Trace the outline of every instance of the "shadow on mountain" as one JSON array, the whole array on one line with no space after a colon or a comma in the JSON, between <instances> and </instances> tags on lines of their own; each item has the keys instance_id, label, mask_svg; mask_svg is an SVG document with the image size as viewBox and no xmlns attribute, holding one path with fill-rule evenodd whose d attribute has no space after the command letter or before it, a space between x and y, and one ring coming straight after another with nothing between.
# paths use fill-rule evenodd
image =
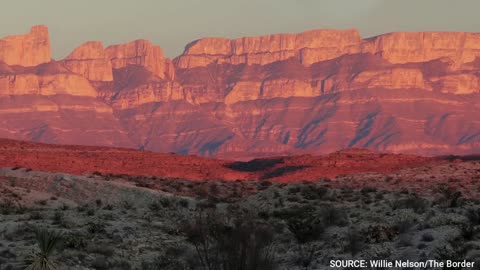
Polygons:
<instances>
[{"instance_id":1,"label":"shadow on mountain","mask_svg":"<svg viewBox=\"0 0 480 270\"><path fill-rule=\"evenodd\" d=\"M309 166L286 166L284 167L278 168L270 172L265 173L262 177L261 179L269 179L281 176L285 174L293 172L307 168L311 167Z\"/></svg>"},{"instance_id":2,"label":"shadow on mountain","mask_svg":"<svg viewBox=\"0 0 480 270\"><path fill-rule=\"evenodd\" d=\"M280 164L284 163L284 159L282 158L272 158L270 159L255 159L250 161L244 162L235 162L225 165L225 167L238 171L247 172L256 172L265 170L270 168L278 164Z\"/></svg>"},{"instance_id":3,"label":"shadow on mountain","mask_svg":"<svg viewBox=\"0 0 480 270\"><path fill-rule=\"evenodd\" d=\"M463 161L480 161L480 155L467 155L463 156L453 155L447 155L449 156L444 156L438 157L442 160L446 160L451 162L452 161L458 160Z\"/></svg>"}]
</instances>

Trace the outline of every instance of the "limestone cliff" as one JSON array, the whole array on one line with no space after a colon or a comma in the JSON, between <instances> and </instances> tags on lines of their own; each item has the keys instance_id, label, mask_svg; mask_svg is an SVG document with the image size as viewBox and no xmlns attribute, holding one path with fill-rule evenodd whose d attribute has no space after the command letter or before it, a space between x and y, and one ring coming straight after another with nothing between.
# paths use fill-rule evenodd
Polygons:
<instances>
[{"instance_id":1,"label":"limestone cliff","mask_svg":"<svg viewBox=\"0 0 480 270\"><path fill-rule=\"evenodd\" d=\"M63 61L66 67L72 72L83 76L89 80L94 81L103 81L107 82L113 80L112 67L110 59L108 58L101 42L87 42L77 48L69 55Z\"/></svg>"},{"instance_id":2,"label":"limestone cliff","mask_svg":"<svg viewBox=\"0 0 480 270\"><path fill-rule=\"evenodd\" d=\"M127 67L129 65L136 65L144 67L160 78L174 78L174 69L171 61L165 58L162 50L159 46L155 46L146 40L137 40L125 44L109 46L106 50L106 54L112 63L112 67L116 69Z\"/></svg>"},{"instance_id":3,"label":"limestone cliff","mask_svg":"<svg viewBox=\"0 0 480 270\"><path fill-rule=\"evenodd\" d=\"M476 33L452 32L401 32L395 33L387 34L365 40L362 45L362 52L368 52L380 55L387 60L392 63L425 62L441 58L448 58L454 61L457 66L475 60L477 56L480 56L480 34Z\"/></svg>"},{"instance_id":4,"label":"limestone cliff","mask_svg":"<svg viewBox=\"0 0 480 270\"><path fill-rule=\"evenodd\" d=\"M315 30L298 34L280 34L257 37L248 37L231 40L220 38L207 38L198 40L191 43L187 46L184 53L176 59L176 64L177 68L186 68L203 67L213 63L218 64L226 63L235 65L242 64L254 65L255 64L263 65L288 59L294 57L300 59L301 62L307 65L325 60L332 59L347 53L354 53L359 52L361 40L358 31L354 30L338 31L340 30Z\"/></svg>"},{"instance_id":5,"label":"limestone cliff","mask_svg":"<svg viewBox=\"0 0 480 270\"><path fill-rule=\"evenodd\" d=\"M51 52L48 28L41 25L31 27L30 33L22 35L16 35L10 36L0 39L0 61L2 61L9 65L16 65L28 67L46 63L51 61Z\"/></svg>"},{"instance_id":6,"label":"limestone cliff","mask_svg":"<svg viewBox=\"0 0 480 270\"><path fill-rule=\"evenodd\" d=\"M187 154L218 155L225 157L330 152L349 147L371 148L376 150L424 154L474 153L480 151L480 123L477 119L480 112L480 34L431 32L419 33L393 33L362 40L356 30L316 30L298 34L282 34L234 39L206 38L189 43L183 54L172 61L164 56L161 48L146 40L139 40L106 48L99 42L88 42L80 46L64 59L57 62L50 59L48 31L45 27L34 27L30 34L3 38L0 42L0 137L19 138L44 142L125 146L157 151Z\"/></svg>"}]
</instances>

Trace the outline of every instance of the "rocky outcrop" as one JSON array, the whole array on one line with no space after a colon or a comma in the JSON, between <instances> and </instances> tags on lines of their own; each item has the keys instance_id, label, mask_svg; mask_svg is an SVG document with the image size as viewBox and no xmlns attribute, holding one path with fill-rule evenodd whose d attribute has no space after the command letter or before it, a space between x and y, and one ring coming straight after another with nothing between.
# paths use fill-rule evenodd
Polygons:
<instances>
[{"instance_id":1,"label":"rocky outcrop","mask_svg":"<svg viewBox=\"0 0 480 270\"><path fill-rule=\"evenodd\" d=\"M336 58L344 54L367 53L379 55L391 63L400 64L412 62L426 62L441 58L448 58L453 60L457 67L462 64L474 61L480 54L480 34L474 33L448 32L406 32L386 34L368 39L362 40L356 30L339 31L335 30L317 30L298 34L283 34L255 37L250 37L231 40L220 38L206 38L195 41L187 46L184 53L176 59L177 68L189 68L206 66L213 63L218 64L226 63L235 65L242 64L258 64L263 65L292 58L297 58L306 66L323 61Z\"/></svg>"},{"instance_id":2,"label":"rocky outcrop","mask_svg":"<svg viewBox=\"0 0 480 270\"><path fill-rule=\"evenodd\" d=\"M376 88L391 89L420 89L431 90L431 87L427 83L421 70L417 69L399 68L393 68L393 69L369 71L362 72L355 76L350 85L347 89L351 90L360 89Z\"/></svg>"},{"instance_id":3,"label":"rocky outcrop","mask_svg":"<svg viewBox=\"0 0 480 270\"><path fill-rule=\"evenodd\" d=\"M2 61L9 65L15 65L29 67L49 62L51 61L51 52L48 28L40 25L31 28L30 33L22 35L18 35L10 36L0 39L0 61Z\"/></svg>"},{"instance_id":4,"label":"rocky outcrop","mask_svg":"<svg viewBox=\"0 0 480 270\"><path fill-rule=\"evenodd\" d=\"M75 49L71 54L66 57L63 61L68 70L74 73L81 75L91 81L100 81L104 82L113 81L112 66L111 62L105 51L101 42L97 42L88 42Z\"/></svg>"},{"instance_id":5,"label":"rocky outcrop","mask_svg":"<svg viewBox=\"0 0 480 270\"><path fill-rule=\"evenodd\" d=\"M11 73L0 74L0 96L8 96L35 95L43 96L66 95L96 97L97 93L87 79L83 77L69 72L61 63L53 61L49 63L39 65L33 68L15 68L10 67Z\"/></svg>"},{"instance_id":6,"label":"rocky outcrop","mask_svg":"<svg viewBox=\"0 0 480 270\"><path fill-rule=\"evenodd\" d=\"M42 95L47 96L63 94L78 96L96 97L97 95L96 91L86 79L80 76L71 74L37 75L38 74L18 74L14 75L0 76L0 95L8 95L12 96L19 95Z\"/></svg>"},{"instance_id":7,"label":"rocky outcrop","mask_svg":"<svg viewBox=\"0 0 480 270\"><path fill-rule=\"evenodd\" d=\"M124 109L135 108L143 104L153 103L160 102L166 102L182 100L183 101L187 100L187 98L184 94L180 85L176 83L172 82L151 82L151 83L139 85L139 86L119 92L117 96L113 99L111 103L114 109Z\"/></svg>"},{"instance_id":8,"label":"rocky outcrop","mask_svg":"<svg viewBox=\"0 0 480 270\"><path fill-rule=\"evenodd\" d=\"M382 35L364 41L362 45L362 52L367 52L380 55L385 59L392 63L425 62L441 58L448 58L454 61L456 66L473 61L480 55L480 34L476 33L450 32L401 32Z\"/></svg>"},{"instance_id":9,"label":"rocky outcrop","mask_svg":"<svg viewBox=\"0 0 480 270\"><path fill-rule=\"evenodd\" d=\"M358 31L354 30L339 31L337 30L315 30L299 34L280 34L257 37L249 37L231 40L220 38L207 38L198 40L193 42L187 46L184 53L175 60L177 68L187 68L202 67L212 64L221 64L226 63L234 65L243 64L253 65L255 64L264 65L279 61L285 60L293 57L298 59L306 65L326 60L335 58L347 53L359 53L361 40Z\"/></svg>"},{"instance_id":10,"label":"rocky outcrop","mask_svg":"<svg viewBox=\"0 0 480 270\"><path fill-rule=\"evenodd\" d=\"M162 50L159 46L155 46L146 40L137 40L124 44L111 46L106 49L106 53L112 64L113 68L117 69L126 67L129 65L135 65L144 67L160 78L164 79L165 78L174 79L174 68L170 60L165 58Z\"/></svg>"},{"instance_id":11,"label":"rocky outcrop","mask_svg":"<svg viewBox=\"0 0 480 270\"><path fill-rule=\"evenodd\" d=\"M472 74L458 74L456 75L449 75L441 77L436 78L432 78L432 80L436 85L438 90L445 93L462 94L472 94L480 92L480 79L478 75Z\"/></svg>"}]
</instances>

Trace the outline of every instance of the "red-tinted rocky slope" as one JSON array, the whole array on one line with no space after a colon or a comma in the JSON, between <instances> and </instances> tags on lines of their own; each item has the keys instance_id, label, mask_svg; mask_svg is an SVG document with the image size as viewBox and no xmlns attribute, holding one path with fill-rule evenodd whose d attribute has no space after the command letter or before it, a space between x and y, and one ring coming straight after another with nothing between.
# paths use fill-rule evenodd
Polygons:
<instances>
[{"instance_id":1,"label":"red-tinted rocky slope","mask_svg":"<svg viewBox=\"0 0 480 270\"><path fill-rule=\"evenodd\" d=\"M456 153L463 155L480 151L480 34L472 33L423 32L419 33L393 33L362 40L357 30L316 30L298 34L282 34L234 39L208 38L197 40L187 45L183 54L172 60L165 57L161 48L144 39L105 48L100 42L88 42L80 46L64 59L57 62L50 59L50 45L47 27L37 25L26 35L10 36L0 40L0 137L51 143L130 147L154 151L245 159L264 156L313 153L322 154L353 147L389 152L434 155Z\"/></svg>"},{"instance_id":2,"label":"red-tinted rocky slope","mask_svg":"<svg viewBox=\"0 0 480 270\"><path fill-rule=\"evenodd\" d=\"M151 176L184 178L190 180L266 180L292 182L290 181L316 180L326 177L364 172L374 172L385 173L394 172L402 169L444 163L440 159L398 154L382 154L367 150L353 149L345 150L322 156L307 155L286 157L274 157L244 161L228 161L187 155L165 154L121 148L115 148L84 146L55 145L0 139L0 167L20 167L49 172L62 172L74 174L84 174L97 172L108 174L146 175Z\"/></svg>"}]
</instances>

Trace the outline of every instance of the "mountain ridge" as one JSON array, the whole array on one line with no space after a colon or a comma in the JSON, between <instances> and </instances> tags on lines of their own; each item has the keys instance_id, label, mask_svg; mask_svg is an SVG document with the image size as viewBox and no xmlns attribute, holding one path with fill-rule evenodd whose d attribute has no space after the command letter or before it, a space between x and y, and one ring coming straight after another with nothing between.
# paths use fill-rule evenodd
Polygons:
<instances>
[{"instance_id":1,"label":"mountain ridge","mask_svg":"<svg viewBox=\"0 0 480 270\"><path fill-rule=\"evenodd\" d=\"M480 123L475 116L480 111L480 33L452 32L398 32L362 39L357 30L312 30L297 34L278 34L234 39L216 38L199 39L188 44L183 54L173 59L165 57L160 47L142 39L106 47L97 41L83 43L64 59L57 61L51 59L48 27L36 26L27 34L0 39L0 105L1 137L65 144L83 144L130 147L156 151L210 156L251 158L271 155L305 153L322 154L349 147L367 148L379 151L428 155L457 154L472 154L480 151Z\"/></svg>"}]
</instances>

